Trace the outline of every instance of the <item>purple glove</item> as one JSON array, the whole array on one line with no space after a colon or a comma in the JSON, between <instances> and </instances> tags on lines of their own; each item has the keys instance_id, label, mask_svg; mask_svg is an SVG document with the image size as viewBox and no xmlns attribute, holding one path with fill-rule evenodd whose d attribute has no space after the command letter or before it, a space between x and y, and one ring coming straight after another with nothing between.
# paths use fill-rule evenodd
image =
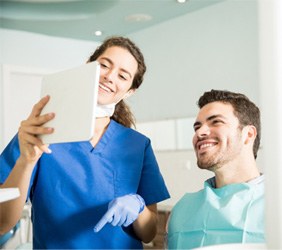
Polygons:
<instances>
[{"instance_id":1,"label":"purple glove","mask_svg":"<svg viewBox=\"0 0 282 250\"><path fill-rule=\"evenodd\" d=\"M143 199L140 195L136 194L130 194L120 197L116 198L110 202L108 206L108 210L96 225L94 228L94 232L98 232L103 228L106 223L110 223L114 226L124 226L126 227L133 223L137 218L139 214L140 213L144 210L145 204L144 200Z\"/></svg>"}]
</instances>

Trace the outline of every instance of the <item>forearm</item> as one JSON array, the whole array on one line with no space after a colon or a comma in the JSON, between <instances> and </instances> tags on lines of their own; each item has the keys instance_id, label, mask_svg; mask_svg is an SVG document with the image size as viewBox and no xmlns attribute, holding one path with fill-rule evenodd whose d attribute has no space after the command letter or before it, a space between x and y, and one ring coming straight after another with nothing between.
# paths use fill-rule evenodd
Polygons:
<instances>
[{"instance_id":1,"label":"forearm","mask_svg":"<svg viewBox=\"0 0 282 250\"><path fill-rule=\"evenodd\" d=\"M155 204L148 206L139 214L138 218L133 224L133 226L135 233L139 239L146 243L147 243L154 239L155 236L157 232L157 206L158 205Z\"/></svg>"},{"instance_id":2,"label":"forearm","mask_svg":"<svg viewBox=\"0 0 282 250\"><path fill-rule=\"evenodd\" d=\"M0 203L0 219L1 217L0 226L0 235L1 235L9 231L18 221L21 217L23 207L26 201L27 193L29 186L30 178L33 170L34 164L27 164L19 158L16 163L13 169L5 182L0 188L8 188L15 187L19 188L20 192L20 197L10 201Z\"/></svg>"}]
</instances>

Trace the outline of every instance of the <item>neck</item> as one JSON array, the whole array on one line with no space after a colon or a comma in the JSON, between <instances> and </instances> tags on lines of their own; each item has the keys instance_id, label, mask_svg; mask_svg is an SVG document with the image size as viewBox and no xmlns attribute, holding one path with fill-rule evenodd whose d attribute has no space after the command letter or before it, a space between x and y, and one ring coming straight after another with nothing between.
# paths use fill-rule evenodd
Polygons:
<instances>
[{"instance_id":1,"label":"neck","mask_svg":"<svg viewBox=\"0 0 282 250\"><path fill-rule=\"evenodd\" d=\"M99 133L104 130L106 129L110 122L110 117L106 116L107 117L96 118L95 123L95 133L93 134Z\"/></svg>"},{"instance_id":2,"label":"neck","mask_svg":"<svg viewBox=\"0 0 282 250\"><path fill-rule=\"evenodd\" d=\"M229 184L240 183L245 183L260 176L260 173L256 164L255 158L251 160L247 161L236 164L229 163L217 169L215 172L216 188L219 188Z\"/></svg>"},{"instance_id":3,"label":"neck","mask_svg":"<svg viewBox=\"0 0 282 250\"><path fill-rule=\"evenodd\" d=\"M90 141L93 147L97 146L96 145L99 141L105 132L110 122L110 117L103 117L101 118L96 118L95 123L95 129L93 138Z\"/></svg>"}]
</instances>

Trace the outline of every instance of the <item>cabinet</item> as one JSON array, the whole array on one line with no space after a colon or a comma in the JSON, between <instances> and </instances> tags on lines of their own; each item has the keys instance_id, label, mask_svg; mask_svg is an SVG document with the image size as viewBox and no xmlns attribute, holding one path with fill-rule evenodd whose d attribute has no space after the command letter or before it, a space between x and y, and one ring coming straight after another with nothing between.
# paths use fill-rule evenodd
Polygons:
<instances>
[{"instance_id":1,"label":"cabinet","mask_svg":"<svg viewBox=\"0 0 282 250\"><path fill-rule=\"evenodd\" d=\"M165 249L166 227L167 222L170 212L171 211L160 211L162 210L158 211L158 221L157 230L157 234L153 240L149 243L147 244L143 244L145 250L146 249Z\"/></svg>"}]
</instances>

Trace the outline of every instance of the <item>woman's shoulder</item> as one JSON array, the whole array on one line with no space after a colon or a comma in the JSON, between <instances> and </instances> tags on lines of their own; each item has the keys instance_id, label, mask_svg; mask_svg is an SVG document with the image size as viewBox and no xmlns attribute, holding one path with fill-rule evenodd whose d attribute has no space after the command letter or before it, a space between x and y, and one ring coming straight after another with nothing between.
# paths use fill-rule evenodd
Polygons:
<instances>
[{"instance_id":1,"label":"woman's shoulder","mask_svg":"<svg viewBox=\"0 0 282 250\"><path fill-rule=\"evenodd\" d=\"M138 138L143 138L145 140L151 140L148 137L140 132L133 128L126 127L123 125L113 120L111 120L111 125L115 130L120 132L121 133L127 134L133 136L140 137Z\"/></svg>"}]
</instances>

